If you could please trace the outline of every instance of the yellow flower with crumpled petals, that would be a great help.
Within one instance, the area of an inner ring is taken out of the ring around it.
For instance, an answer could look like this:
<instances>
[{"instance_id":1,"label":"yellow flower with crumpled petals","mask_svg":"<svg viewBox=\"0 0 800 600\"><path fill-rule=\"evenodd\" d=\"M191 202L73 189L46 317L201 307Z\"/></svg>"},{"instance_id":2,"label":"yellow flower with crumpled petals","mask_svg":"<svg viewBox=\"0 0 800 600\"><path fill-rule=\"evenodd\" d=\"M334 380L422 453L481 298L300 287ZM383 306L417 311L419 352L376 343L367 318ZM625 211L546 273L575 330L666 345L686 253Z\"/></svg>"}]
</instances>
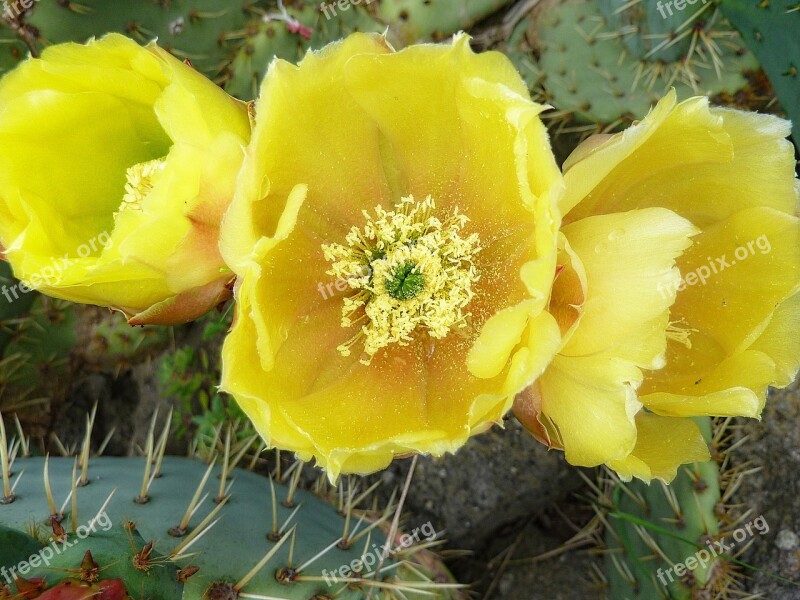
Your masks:
<instances>
[{"instance_id":1,"label":"yellow flower with crumpled petals","mask_svg":"<svg viewBox=\"0 0 800 600\"><path fill-rule=\"evenodd\" d=\"M624 478L672 480L680 464L707 460L709 451L691 416L760 416L768 387L791 384L800 366L800 222L797 217L798 195L793 146L786 140L790 124L776 117L710 107L706 98L694 98L676 105L674 92L663 99L645 119L621 134L591 138L575 151L564 166L567 189L561 204L564 214L559 263L562 269L554 283L550 310L561 326L565 343L540 380L516 400L515 413L538 438L553 447L563 448L570 463L586 466L608 464Z\"/></svg>"},{"instance_id":2,"label":"yellow flower with crumpled petals","mask_svg":"<svg viewBox=\"0 0 800 600\"><path fill-rule=\"evenodd\" d=\"M132 324L172 324L197 318L231 295L227 287L233 278L219 254L217 229L230 200L251 129L247 107L188 66L153 44L143 47L120 35L112 34L84 45L68 43L47 47L41 58L29 59L0 80L0 242L16 276L42 293L73 301L108 306L124 312Z\"/></svg>"},{"instance_id":3,"label":"yellow flower with crumpled petals","mask_svg":"<svg viewBox=\"0 0 800 600\"><path fill-rule=\"evenodd\" d=\"M469 437L502 420L516 394L534 381L555 352L559 338L556 322L545 310L556 262L557 201L563 185L536 105L508 59L498 53L474 54L465 35L446 45L419 45L395 52L381 36L357 34L305 57L298 66L277 60L268 71L256 109L257 119L236 196L223 223L221 248L237 277L235 323L224 345L222 388L234 396L265 439L306 459L315 458L333 479L341 473L367 473L384 467L396 456L420 451L438 455L457 450Z\"/></svg>"}]
</instances>

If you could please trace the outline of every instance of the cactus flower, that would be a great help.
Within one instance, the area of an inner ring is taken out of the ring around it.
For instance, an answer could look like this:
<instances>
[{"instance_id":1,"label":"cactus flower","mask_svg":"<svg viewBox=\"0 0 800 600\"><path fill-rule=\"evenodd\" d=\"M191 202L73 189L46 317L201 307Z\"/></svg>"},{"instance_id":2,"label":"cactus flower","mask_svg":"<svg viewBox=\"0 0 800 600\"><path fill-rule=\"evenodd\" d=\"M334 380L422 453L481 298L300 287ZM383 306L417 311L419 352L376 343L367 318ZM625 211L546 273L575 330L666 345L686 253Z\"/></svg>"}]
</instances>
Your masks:
<instances>
[{"instance_id":1,"label":"cactus flower","mask_svg":"<svg viewBox=\"0 0 800 600\"><path fill-rule=\"evenodd\" d=\"M85 45L65 44L48 47L40 59L29 59L0 81L0 241L17 277L27 286L62 299L111 307L124 312L132 324L184 322L202 315L226 297L232 276L225 267L218 250L219 224L232 195L251 127L246 105L230 97L207 79L153 44L143 47L118 34ZM16 289L3 291L10 302L22 292Z\"/></svg>"},{"instance_id":2,"label":"cactus flower","mask_svg":"<svg viewBox=\"0 0 800 600\"><path fill-rule=\"evenodd\" d=\"M769 386L785 386L792 382L800 366L800 222L797 217L798 195L793 146L786 140L790 123L771 116L710 107L706 98L694 98L678 104L672 92L642 121L618 135L590 138L564 163L566 191L560 205L564 215L559 262L561 271L555 280L550 307L564 334L563 347L538 382L517 399L514 412L543 443L565 450L567 461L584 467L606 463L624 478L672 480L680 464L705 460L709 452L691 416L741 416L759 418Z\"/></svg>"},{"instance_id":3,"label":"cactus flower","mask_svg":"<svg viewBox=\"0 0 800 600\"><path fill-rule=\"evenodd\" d=\"M366 473L385 467L394 456L422 452L438 455L458 449L468 438L501 420L518 393L532 383L550 360L560 339L556 320L544 310L556 265L557 201L563 185L536 105L510 62L499 53L474 54L463 34L447 45L417 45L395 53L382 36L358 34L305 57L298 66L279 60L270 65L256 109L256 123L236 194L222 226L221 251L236 275L237 314L223 350L222 387L234 396L268 443L316 460L334 480L342 472Z\"/></svg>"}]
</instances>

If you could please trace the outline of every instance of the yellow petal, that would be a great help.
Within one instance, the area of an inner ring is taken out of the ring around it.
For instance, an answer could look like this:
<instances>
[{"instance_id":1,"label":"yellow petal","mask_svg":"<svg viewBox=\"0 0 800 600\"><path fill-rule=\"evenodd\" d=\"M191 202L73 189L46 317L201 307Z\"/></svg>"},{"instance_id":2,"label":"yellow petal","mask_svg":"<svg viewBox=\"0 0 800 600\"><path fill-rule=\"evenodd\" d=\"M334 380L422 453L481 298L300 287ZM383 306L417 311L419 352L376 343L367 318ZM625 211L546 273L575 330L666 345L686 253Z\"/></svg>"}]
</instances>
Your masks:
<instances>
[{"instance_id":1,"label":"yellow petal","mask_svg":"<svg viewBox=\"0 0 800 600\"><path fill-rule=\"evenodd\" d=\"M691 419L663 417L642 412L635 417L638 436L635 448L630 455L622 459L609 462L608 466L616 472L623 481L629 481L634 477L648 482L653 479L659 479L667 483L671 482L677 474L678 467L684 464L709 461L710 457L708 447L697 425Z\"/></svg>"},{"instance_id":2,"label":"yellow petal","mask_svg":"<svg viewBox=\"0 0 800 600\"><path fill-rule=\"evenodd\" d=\"M587 217L650 207L669 208L701 230L692 247L676 260L682 276L675 303L670 310L664 369L648 372L639 392L641 401L652 411L668 416L733 415L759 416L769 384L787 385L797 373L800 349L796 337L798 313L796 297L800 284L800 223L796 216L800 188L794 176L794 149L785 138L789 133L789 123L772 116L710 107L706 98L694 98L676 105L674 94L667 95L646 118L623 133L591 140L579 147L565 164L567 189L562 205L569 228Z\"/></svg>"},{"instance_id":3,"label":"yellow petal","mask_svg":"<svg viewBox=\"0 0 800 600\"><path fill-rule=\"evenodd\" d=\"M603 135L599 138L591 137L576 148L563 164L563 170L566 182L566 190L561 200L561 210L564 215L577 210L573 215L575 221L590 215L604 214L645 207L646 206L632 206L610 209L600 202L595 192L598 185L609 177L612 171L616 177L617 168L633 154L639 147L644 145L664 123L676 106L677 96L674 89L664 96L642 121L631 126L621 133L613 136Z\"/></svg>"},{"instance_id":4,"label":"yellow petal","mask_svg":"<svg viewBox=\"0 0 800 600\"><path fill-rule=\"evenodd\" d=\"M672 336L669 342L666 368L649 374L640 392L646 405L655 411L665 414L737 414L757 416L764 402L767 386L774 382L785 383L797 360L790 357L796 343L779 344L787 339L785 333L776 333L774 326L764 339L776 308L796 295L800 282L800 226L797 218L770 208L750 208L706 229L695 239L696 243L679 261L684 281L670 316L676 329L684 332L685 336ZM791 324L794 303L790 302L781 317L781 324ZM727 398L718 405L712 404L711 399ZM781 369L771 355L780 356ZM719 393L734 387L738 392ZM709 400L700 398L711 393ZM740 402L737 410L732 401Z\"/></svg>"},{"instance_id":5,"label":"yellow petal","mask_svg":"<svg viewBox=\"0 0 800 600\"><path fill-rule=\"evenodd\" d=\"M579 148L565 164L567 190L561 206L569 222L589 216L649 207L669 208L699 227L728 217L737 211L756 205L769 207L793 215L797 204L794 183L787 174L794 171L794 149L785 138L790 132L790 123L773 116L710 107L705 97L689 99L675 106L675 93L669 93L642 122L585 150Z\"/></svg>"},{"instance_id":6,"label":"yellow petal","mask_svg":"<svg viewBox=\"0 0 800 600\"><path fill-rule=\"evenodd\" d=\"M766 354L774 361L776 369L771 385L777 387L786 387L793 382L800 368L800 312L800 292L795 294L779 304L759 338L750 346L750 350Z\"/></svg>"},{"instance_id":7,"label":"yellow petal","mask_svg":"<svg viewBox=\"0 0 800 600\"><path fill-rule=\"evenodd\" d=\"M625 457L634 449L637 437L634 418L641 406L636 397L635 390L642 378L641 372L629 362L610 356L569 357L558 355L539 380L543 414L555 425L554 431L560 447L564 448L568 462L574 465L591 467Z\"/></svg>"},{"instance_id":8,"label":"yellow petal","mask_svg":"<svg viewBox=\"0 0 800 600\"><path fill-rule=\"evenodd\" d=\"M502 395L508 399L531 385L542 374L557 352L561 344L561 337L558 325L554 318L547 312L542 312L527 321L527 331L522 333L522 345L513 354L504 385ZM481 422L498 420L508 409L508 404L498 413L488 416L497 406L497 397L485 394L477 399L471 410L471 425L478 428ZM469 356L473 356L474 345L470 350L467 366L471 373L479 377L469 365Z\"/></svg>"},{"instance_id":9,"label":"yellow petal","mask_svg":"<svg viewBox=\"0 0 800 600\"><path fill-rule=\"evenodd\" d=\"M67 94L46 90L37 90L5 102L0 111L0 194L9 217L2 224L2 239L7 247L21 234L31 213L39 217L25 240L32 253L52 256L75 255L75 249L94 235L111 230L113 223L112 215L121 202L126 170L130 165L158 158L167 152L169 141L154 118L144 118L142 109L128 111L123 103L114 97L90 92Z\"/></svg>"},{"instance_id":10,"label":"yellow petal","mask_svg":"<svg viewBox=\"0 0 800 600\"><path fill-rule=\"evenodd\" d=\"M506 366L509 358L514 350L518 345L527 326L534 301L526 301L515 306L504 309L492 316L484 325L478 338L470 349L467 359L468 368L476 377L485 378L491 378L497 376Z\"/></svg>"},{"instance_id":11,"label":"yellow petal","mask_svg":"<svg viewBox=\"0 0 800 600\"><path fill-rule=\"evenodd\" d=\"M393 205L382 170L380 136L373 123L347 92L342 82L342 71L346 62L358 53L385 54L391 51L384 38L376 35L355 34L316 53L308 53L298 67L280 59L271 63L255 108L257 120L234 203L225 220L228 234L223 230L221 246L227 263L236 271L241 258L248 256L261 237L273 235L290 193L298 185L308 185L308 203L318 208L308 214L301 228L322 240L335 235L343 238L350 226L358 222L362 208ZM367 207L359 202L368 198L372 204Z\"/></svg>"},{"instance_id":12,"label":"yellow petal","mask_svg":"<svg viewBox=\"0 0 800 600\"><path fill-rule=\"evenodd\" d=\"M169 83L154 104L154 110L169 137L176 143L182 143L203 147L210 146L218 135L230 135L246 141L250 134L250 124L241 102L228 95L218 86L209 86L207 77L192 68L187 68L167 51L151 43L147 49L159 58L161 67L168 75ZM214 110L208 110L209 106L213 106Z\"/></svg>"},{"instance_id":13,"label":"yellow petal","mask_svg":"<svg viewBox=\"0 0 800 600\"><path fill-rule=\"evenodd\" d=\"M586 295L578 326L560 353L567 356L585 356L607 350L628 356L637 356L635 363L642 367L655 367L664 349L665 334L652 335L654 321L663 321L674 299L680 276L674 262L691 244L690 237L698 232L688 221L665 209L643 209L624 213L589 217L565 226L562 230L572 250L582 264L586 279ZM553 301L558 302L560 287L555 287ZM629 349L630 344L638 347L634 353Z\"/></svg>"},{"instance_id":14,"label":"yellow petal","mask_svg":"<svg viewBox=\"0 0 800 600\"><path fill-rule=\"evenodd\" d=\"M69 94L89 92L113 96L122 101L130 101L143 106L152 105L169 81L157 57L144 50L134 41L121 35L113 33L87 44L67 43L50 46L43 51L40 60L26 62L24 69L16 69L5 76L0 97L3 101L0 105L5 106L8 100L13 99L37 89Z\"/></svg>"}]
</instances>

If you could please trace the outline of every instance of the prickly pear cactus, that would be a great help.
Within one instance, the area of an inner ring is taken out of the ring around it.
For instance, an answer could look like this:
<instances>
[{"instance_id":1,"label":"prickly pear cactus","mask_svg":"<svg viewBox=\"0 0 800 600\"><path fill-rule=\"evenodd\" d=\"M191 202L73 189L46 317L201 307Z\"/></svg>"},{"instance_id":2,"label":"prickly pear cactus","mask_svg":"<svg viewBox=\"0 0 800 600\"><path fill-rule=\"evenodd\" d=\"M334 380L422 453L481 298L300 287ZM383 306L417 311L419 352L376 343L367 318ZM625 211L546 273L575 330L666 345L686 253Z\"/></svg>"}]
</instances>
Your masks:
<instances>
[{"instance_id":1,"label":"prickly pear cactus","mask_svg":"<svg viewBox=\"0 0 800 600\"><path fill-rule=\"evenodd\" d=\"M381 17L390 27L401 43L406 44L426 39L440 40L460 31L468 28L504 7L513 4L513 0L381 0L375 3ZM362 0L365 4L369 4L368 0Z\"/></svg>"},{"instance_id":2,"label":"prickly pear cactus","mask_svg":"<svg viewBox=\"0 0 800 600\"><path fill-rule=\"evenodd\" d=\"M229 93L243 100L252 100L274 56L296 62L307 50L318 48L357 31L386 32L390 41L398 46L428 39L439 40L467 28L513 2L509 0L373 0L309 2L281 0L38 0L31 7L0 29L0 74L16 65L29 52L23 38L38 51L50 44L71 41L79 42L111 32L123 33L144 44L157 38L160 45L180 58L189 60L196 68L224 86Z\"/></svg>"},{"instance_id":3,"label":"prickly pear cactus","mask_svg":"<svg viewBox=\"0 0 800 600\"><path fill-rule=\"evenodd\" d=\"M243 100L254 99L270 64L275 57L296 62L310 49L317 49L357 31L379 33L385 31L385 26L359 5L348 3L346 10L313 3L285 7L283 11L269 12L265 16L250 22L244 29L244 36L238 44L223 75L225 89L232 95Z\"/></svg>"},{"instance_id":4,"label":"prickly pear cactus","mask_svg":"<svg viewBox=\"0 0 800 600\"><path fill-rule=\"evenodd\" d=\"M13 339L15 331L21 323L21 319L27 315L32 305L38 296L35 292L23 293L19 286L19 282L14 278L10 265L0 260L0 356L2 356L7 345Z\"/></svg>"},{"instance_id":5,"label":"prickly pear cactus","mask_svg":"<svg viewBox=\"0 0 800 600\"><path fill-rule=\"evenodd\" d=\"M701 94L714 95L724 91L734 93L748 85L747 73L759 67L757 61L723 20L712 3L689 6L684 12L662 19L655 2L630 2L623 5L615 0L549 0L529 18L518 25L507 51L523 73L533 82L536 99L556 105L562 121L590 124L589 129L610 129L642 117L670 87L675 87L680 99Z\"/></svg>"},{"instance_id":6,"label":"prickly pear cactus","mask_svg":"<svg viewBox=\"0 0 800 600\"><path fill-rule=\"evenodd\" d=\"M664 62L675 62L685 57L690 50L693 40L692 30L684 25L687 20L693 21L696 27L706 26L705 20L713 15L713 5L695 1L694 5L685 5L683 10L674 9L664 3L650 2L623 2L619 0L594 0L609 29L615 32L632 56L642 59L651 57Z\"/></svg>"},{"instance_id":7,"label":"prickly pear cactus","mask_svg":"<svg viewBox=\"0 0 800 600\"><path fill-rule=\"evenodd\" d=\"M3 490L0 494L0 598L82 598L176 600L235 600L239 598L263 598L293 600L364 599L369 596L401 599L416 593L441 598L453 598L457 585L436 583L424 545L436 535L429 525L400 538L388 535L394 506L381 511L360 508L371 494L343 487L339 509L320 496L299 488L301 464L270 479L236 466L245 455L227 437L223 455L210 465L192 459L163 456L168 429L157 435L151 427L146 458L88 457L92 419L88 417L87 436L78 458L47 458L24 456L28 446L8 440L4 428L0 428L0 461L3 467ZM381 559L385 546L392 551Z\"/></svg>"},{"instance_id":8,"label":"prickly pear cactus","mask_svg":"<svg viewBox=\"0 0 800 600\"><path fill-rule=\"evenodd\" d=\"M794 123L793 133L795 140L800 140L800 65L797 61L800 56L800 12L796 0L774 0L770 2L761 2L750 0L721 0L720 10L741 34L750 50L755 54L774 87L775 93L782 106Z\"/></svg>"},{"instance_id":9,"label":"prickly pear cactus","mask_svg":"<svg viewBox=\"0 0 800 600\"><path fill-rule=\"evenodd\" d=\"M170 0L166 1L138 0L113 1L109 0L38 0L25 21L37 31L37 40L42 46L69 41L84 41L91 37L99 37L108 32L124 33L142 43L158 38L159 44L181 58L190 60L198 69L210 75L216 74L225 63L229 52L228 43L256 14L253 0Z\"/></svg>"},{"instance_id":10,"label":"prickly pear cactus","mask_svg":"<svg viewBox=\"0 0 800 600\"><path fill-rule=\"evenodd\" d=\"M255 98L259 84L274 56L296 62L309 48L318 48L355 31L382 32L386 26L360 5L347 3L345 10L334 7L324 13L319 3L281 2L274 0L85 0L38 0L28 12L20 16L17 36L6 26L1 34L8 39L9 55L0 57L0 73L12 67L28 52L20 37L26 31L39 49L50 44L71 41L80 42L112 32L124 33L142 43L158 38L159 44L224 86L232 94L244 100Z\"/></svg>"},{"instance_id":11,"label":"prickly pear cactus","mask_svg":"<svg viewBox=\"0 0 800 600\"><path fill-rule=\"evenodd\" d=\"M10 70L16 66L19 62L27 56L28 50L22 41L8 28L0 25L0 74Z\"/></svg>"},{"instance_id":12,"label":"prickly pear cactus","mask_svg":"<svg viewBox=\"0 0 800 600\"><path fill-rule=\"evenodd\" d=\"M170 339L170 328L147 326L131 327L121 313L112 313L102 309L94 309L86 315L93 320L87 324L89 331L88 345L80 349L81 358L89 365L103 369L120 371L152 356L157 352L167 347Z\"/></svg>"},{"instance_id":13,"label":"prickly pear cactus","mask_svg":"<svg viewBox=\"0 0 800 600\"><path fill-rule=\"evenodd\" d=\"M732 573L735 568L728 556L715 541L726 538L723 532L725 515L719 463L712 460L706 463L687 465L681 468L677 477L669 486L657 481L648 485L638 481L613 484L603 502L609 510L606 520L605 543L605 576L608 598L615 600L698 600L702 598L725 598L738 587ZM698 421L707 439L711 441L711 421L707 418Z\"/></svg>"},{"instance_id":14,"label":"prickly pear cactus","mask_svg":"<svg viewBox=\"0 0 800 600\"><path fill-rule=\"evenodd\" d=\"M70 356L76 342L75 327L75 314L72 305L64 301L44 297L33 291L23 292L18 282L12 278L0 277L5 287L0 287L0 292L4 292L0 298L0 356L0 399L9 399L17 401L33 398L51 399L59 393L64 382L63 376L68 369Z\"/></svg>"}]
</instances>

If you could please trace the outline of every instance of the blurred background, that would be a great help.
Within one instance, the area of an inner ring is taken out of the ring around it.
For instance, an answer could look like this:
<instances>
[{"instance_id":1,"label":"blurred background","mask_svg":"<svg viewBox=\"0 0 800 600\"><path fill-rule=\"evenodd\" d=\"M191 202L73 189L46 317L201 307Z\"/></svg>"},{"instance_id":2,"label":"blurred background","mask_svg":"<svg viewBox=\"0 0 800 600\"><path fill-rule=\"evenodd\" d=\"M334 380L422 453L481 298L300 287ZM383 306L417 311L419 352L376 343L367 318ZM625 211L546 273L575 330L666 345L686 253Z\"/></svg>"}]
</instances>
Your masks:
<instances>
[{"instance_id":1,"label":"blurred background","mask_svg":"<svg viewBox=\"0 0 800 600\"><path fill-rule=\"evenodd\" d=\"M395 48L422 41L440 41L462 30L469 32L476 50L499 50L511 58L530 88L533 99L555 107L544 115L560 162L591 133L619 131L641 117L673 86L681 99L706 94L714 104L776 114L795 119L794 139L800 138L800 5L792 0L333 0L322 2L260 0L8 0L0 21L0 75L54 43L85 40L115 30L144 43L154 39L241 100L252 100L273 57L296 61L305 53L356 31L385 32ZM708 424L716 461L711 472L688 466L672 492L659 486L623 485L606 472L576 469L534 441L514 420L472 440L457 456L419 461L406 506L410 522L430 522L449 539L443 553L458 580L471 585L474 598L522 600L589 598L765 598L778 600L800 598L800 587L787 580L800 580L800 390L795 387L773 394L762 422L722 421ZM86 413L98 406L91 444L112 456L141 454L155 410L174 419L168 453L211 452L221 443L220 432L230 424L239 442L251 440L254 433L233 401L218 392L220 345L232 318L231 305L190 325L166 329L128 327L123 317L103 309L69 304L20 290L5 263L0 263L0 407L9 429L23 428L37 451L70 456L82 444ZM661 585L643 590L637 574L662 558L659 528L674 526L682 537L693 536L675 508L703 493L702 484L716 491L708 512L719 532L731 531L761 515L770 527L739 547L734 561L721 561L703 582L686 582L682 592ZM403 481L410 462L402 459L377 477L389 490ZM656 526L618 518L638 506L665 506L676 514L646 510L638 517Z\"/></svg>"}]
</instances>

